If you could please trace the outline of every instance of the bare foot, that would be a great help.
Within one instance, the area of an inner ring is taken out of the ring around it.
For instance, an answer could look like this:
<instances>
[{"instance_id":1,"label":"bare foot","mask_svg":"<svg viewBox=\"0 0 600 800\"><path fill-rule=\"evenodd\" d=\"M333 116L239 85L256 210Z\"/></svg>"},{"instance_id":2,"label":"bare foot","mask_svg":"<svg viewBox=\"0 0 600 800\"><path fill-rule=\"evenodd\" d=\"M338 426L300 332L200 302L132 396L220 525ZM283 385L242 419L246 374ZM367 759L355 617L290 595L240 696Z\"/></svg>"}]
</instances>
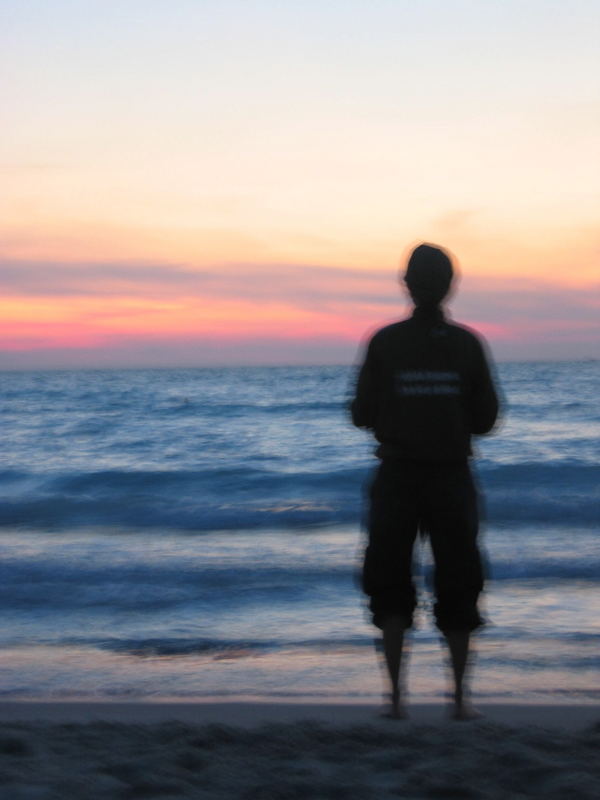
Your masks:
<instances>
[{"instance_id":1,"label":"bare foot","mask_svg":"<svg viewBox=\"0 0 600 800\"><path fill-rule=\"evenodd\" d=\"M463 701L454 704L450 713L450 719L457 721L470 721L480 719L482 718L483 714L467 702Z\"/></svg>"},{"instance_id":2,"label":"bare foot","mask_svg":"<svg viewBox=\"0 0 600 800\"><path fill-rule=\"evenodd\" d=\"M408 719L408 714L405 706L399 694L393 693L390 697L390 705L386 711L382 712L381 716L384 718L398 720Z\"/></svg>"}]
</instances>

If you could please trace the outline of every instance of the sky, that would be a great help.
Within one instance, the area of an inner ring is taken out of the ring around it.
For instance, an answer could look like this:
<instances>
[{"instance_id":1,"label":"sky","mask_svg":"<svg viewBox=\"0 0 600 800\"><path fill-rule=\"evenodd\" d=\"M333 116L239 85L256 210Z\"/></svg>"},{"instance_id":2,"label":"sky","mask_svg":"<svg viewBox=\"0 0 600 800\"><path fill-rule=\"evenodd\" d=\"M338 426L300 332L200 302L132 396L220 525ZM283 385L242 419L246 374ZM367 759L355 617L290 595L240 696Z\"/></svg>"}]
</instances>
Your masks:
<instances>
[{"instance_id":1,"label":"sky","mask_svg":"<svg viewBox=\"0 0 600 800\"><path fill-rule=\"evenodd\" d=\"M409 0L69 0L0 0L0 368L351 363L368 333L411 312L397 277L411 247L423 241L441 244L453 254L461 278L448 308L451 317L480 331L498 360L591 358L600 353L600 48L600 4L595 0Z\"/></svg>"}]
</instances>

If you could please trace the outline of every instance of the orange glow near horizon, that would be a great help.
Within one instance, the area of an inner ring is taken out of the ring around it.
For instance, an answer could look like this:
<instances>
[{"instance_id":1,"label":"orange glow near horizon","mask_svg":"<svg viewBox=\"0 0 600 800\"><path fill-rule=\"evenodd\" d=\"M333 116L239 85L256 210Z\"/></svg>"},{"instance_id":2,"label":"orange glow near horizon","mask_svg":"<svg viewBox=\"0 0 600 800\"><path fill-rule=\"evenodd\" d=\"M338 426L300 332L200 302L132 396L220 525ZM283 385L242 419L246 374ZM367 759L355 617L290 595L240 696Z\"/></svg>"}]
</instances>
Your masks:
<instances>
[{"instance_id":1,"label":"orange glow near horizon","mask_svg":"<svg viewBox=\"0 0 600 800\"><path fill-rule=\"evenodd\" d=\"M16 298L11 301L0 301L0 314L3 320L4 349L19 351L34 346L46 349L60 346L76 348L100 346L109 342L126 341L131 338L150 342L154 339L190 341L205 337L227 341L241 340L245 337L276 337L280 339L299 339L323 336L356 340L358 328L345 317L310 312L279 303L257 304L241 300L222 302L218 305L183 299L179 302L133 301L127 298L111 298L109 311L103 301L81 298L75 303L69 300L40 300L32 302L27 298Z\"/></svg>"},{"instance_id":2,"label":"orange glow near horizon","mask_svg":"<svg viewBox=\"0 0 600 800\"><path fill-rule=\"evenodd\" d=\"M375 304L367 296L361 304L354 298L348 303L333 299L318 310L307 308L306 304L294 305L292 301L257 300L176 296L164 300L113 296L109 299L94 297L32 298L27 296L3 298L0 302L4 351L11 352L63 348L75 350L86 349L118 348L130 342L161 342L193 346L195 342L210 341L243 345L246 340L258 339L301 342L318 339L344 341L355 347L369 330L405 315L409 306L391 292L389 305ZM504 322L474 317L466 321L492 342L518 343L524 337L548 337L559 332L579 331L584 340L589 338L590 323L584 320L532 319L528 313L523 317ZM521 298L527 312L532 298ZM590 308L598 310L598 304L591 301Z\"/></svg>"},{"instance_id":3,"label":"orange glow near horizon","mask_svg":"<svg viewBox=\"0 0 600 800\"><path fill-rule=\"evenodd\" d=\"M107 363L119 347L150 364L155 344L162 362L209 359L219 342L239 348L239 360L286 359L285 341L293 358L348 360L366 332L408 313L396 276L412 246L424 241L441 244L455 256L461 280L450 307L457 320L483 331L505 357L592 357L600 346L598 315L600 234L598 224L597 13L578 5L540 18L537 4L447 4L383 3L358 9L352 4L260 4L237 3L234 16L214 4L188 3L176 12L166 3L148 3L143 23L114 0L97 4L13 4L3 34L4 54L14 77L3 85L5 147L0 165L0 366L24 363L69 362L69 350L89 350L89 360Z\"/></svg>"},{"instance_id":4,"label":"orange glow near horizon","mask_svg":"<svg viewBox=\"0 0 600 800\"><path fill-rule=\"evenodd\" d=\"M392 272L405 262L410 247L423 241L437 243L454 255L459 271L471 278L484 277L504 284L514 278L549 280L566 286L581 287L595 283L599 280L598 250L600 246L600 230L592 226L570 231L546 229L537 238L533 229L525 236L516 230L486 229L442 219L419 225L395 238L376 239L369 235L362 237L350 230L336 237L299 236L289 231L265 231L261 234L240 230L160 227L145 228L78 221L21 225L5 223L0 228L0 261L60 263L66 264L115 262L144 264L185 265L188 270L201 272L208 268L230 269L232 264L237 269L269 268L282 264L310 264L368 272L374 269L387 269Z\"/></svg>"}]
</instances>

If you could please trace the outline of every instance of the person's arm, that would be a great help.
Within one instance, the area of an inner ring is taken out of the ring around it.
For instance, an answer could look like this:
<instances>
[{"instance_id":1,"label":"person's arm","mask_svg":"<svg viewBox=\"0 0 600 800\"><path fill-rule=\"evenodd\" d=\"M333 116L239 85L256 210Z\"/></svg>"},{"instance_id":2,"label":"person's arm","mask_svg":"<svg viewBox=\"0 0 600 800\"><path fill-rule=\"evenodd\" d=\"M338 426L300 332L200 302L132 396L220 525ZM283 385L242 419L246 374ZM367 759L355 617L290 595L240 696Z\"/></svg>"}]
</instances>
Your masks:
<instances>
[{"instance_id":1,"label":"person's arm","mask_svg":"<svg viewBox=\"0 0 600 800\"><path fill-rule=\"evenodd\" d=\"M471 432L479 436L490 432L494 426L498 417L499 405L498 396L487 358L482 344L476 339L474 374L471 398Z\"/></svg>"},{"instance_id":2,"label":"person's arm","mask_svg":"<svg viewBox=\"0 0 600 800\"><path fill-rule=\"evenodd\" d=\"M354 398L350 405L352 421L356 427L371 429L375 427L375 409L377 382L376 377L376 358L374 354L373 340L368 346L365 359L358 376Z\"/></svg>"}]
</instances>

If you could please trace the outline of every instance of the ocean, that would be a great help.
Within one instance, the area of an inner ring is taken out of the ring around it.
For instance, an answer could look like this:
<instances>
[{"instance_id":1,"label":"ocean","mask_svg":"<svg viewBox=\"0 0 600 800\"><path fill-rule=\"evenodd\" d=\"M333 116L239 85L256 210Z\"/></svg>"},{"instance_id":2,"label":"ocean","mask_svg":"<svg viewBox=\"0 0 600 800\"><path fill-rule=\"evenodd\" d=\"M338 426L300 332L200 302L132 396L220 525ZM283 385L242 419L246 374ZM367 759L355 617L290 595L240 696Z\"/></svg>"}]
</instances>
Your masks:
<instances>
[{"instance_id":1,"label":"ocean","mask_svg":"<svg viewBox=\"0 0 600 800\"><path fill-rule=\"evenodd\" d=\"M364 491L376 464L371 436L350 426L346 408L354 377L354 367L310 367L1 372L0 409L3 436L0 454L0 696L6 699L142 699L243 697L289 700L306 697L372 702L380 698L383 686L381 658L357 582L364 540ZM598 702L600 656L600 542L598 536L600 469L600 361L499 364L498 375L504 398L503 419L494 435L477 439L474 466L485 503L481 540L489 575L482 607L488 624L476 637L472 688L476 700ZM410 641L409 690L413 698L437 700L448 691L446 656L431 620L430 559L426 542L414 553L421 599Z\"/></svg>"}]
</instances>

